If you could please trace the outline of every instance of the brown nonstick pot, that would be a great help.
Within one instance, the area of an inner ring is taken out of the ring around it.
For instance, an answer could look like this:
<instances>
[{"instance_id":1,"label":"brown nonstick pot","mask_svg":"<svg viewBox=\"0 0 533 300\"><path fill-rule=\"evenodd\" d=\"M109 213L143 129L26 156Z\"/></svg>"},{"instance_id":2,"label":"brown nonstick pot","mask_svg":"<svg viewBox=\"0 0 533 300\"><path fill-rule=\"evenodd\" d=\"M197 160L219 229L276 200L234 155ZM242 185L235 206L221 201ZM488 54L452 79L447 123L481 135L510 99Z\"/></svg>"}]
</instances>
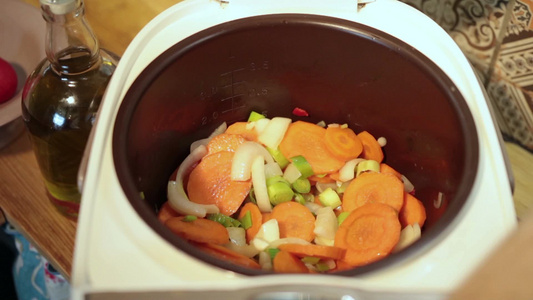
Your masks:
<instances>
[{"instance_id":1,"label":"brown nonstick pot","mask_svg":"<svg viewBox=\"0 0 533 300\"><path fill-rule=\"evenodd\" d=\"M156 219L158 209L166 199L166 188L169 177L188 153L191 142L207 136L223 122L245 121L251 110L265 113L268 117L281 116L313 122L346 123L357 132L366 130L377 136L386 138L385 162L401 172L415 185L417 197L425 204L428 215L421 239L410 247L373 264L337 274L353 276L386 267L394 263L408 259L436 244L445 236L467 201L477 172L478 160L478 139L474 122L463 96L439 67L418 51L396 38L375 29L356 23L324 16L297 14L276 14L241 19L218 25L199 32L177 43L150 63L130 87L120 107L113 132L113 154L118 178L130 203L145 222L165 239L182 251L216 266L244 274L254 275L267 273L236 266L203 253L172 233ZM308 118L291 115L295 107L304 108L309 114Z\"/></svg>"}]
</instances>

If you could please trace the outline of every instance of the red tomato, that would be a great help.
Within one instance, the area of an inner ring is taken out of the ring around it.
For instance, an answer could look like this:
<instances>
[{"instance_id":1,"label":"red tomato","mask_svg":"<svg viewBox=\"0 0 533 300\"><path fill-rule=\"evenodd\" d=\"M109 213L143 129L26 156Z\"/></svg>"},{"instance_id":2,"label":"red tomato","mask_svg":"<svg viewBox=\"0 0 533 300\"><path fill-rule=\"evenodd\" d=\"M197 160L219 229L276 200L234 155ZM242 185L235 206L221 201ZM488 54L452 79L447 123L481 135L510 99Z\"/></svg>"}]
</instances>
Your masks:
<instances>
[{"instance_id":1,"label":"red tomato","mask_svg":"<svg viewBox=\"0 0 533 300\"><path fill-rule=\"evenodd\" d=\"M13 67L6 61L0 58L0 104L9 100L15 95L17 87L18 82L16 73Z\"/></svg>"}]
</instances>

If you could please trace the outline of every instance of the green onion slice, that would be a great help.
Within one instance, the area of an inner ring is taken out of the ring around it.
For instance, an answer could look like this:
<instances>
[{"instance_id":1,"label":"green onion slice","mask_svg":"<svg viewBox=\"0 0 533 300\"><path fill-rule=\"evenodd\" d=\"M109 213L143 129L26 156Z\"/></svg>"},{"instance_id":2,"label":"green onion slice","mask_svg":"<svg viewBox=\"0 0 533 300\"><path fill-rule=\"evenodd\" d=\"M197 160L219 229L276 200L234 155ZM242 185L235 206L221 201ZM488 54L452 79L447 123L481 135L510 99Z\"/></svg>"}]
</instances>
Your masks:
<instances>
[{"instance_id":1,"label":"green onion slice","mask_svg":"<svg viewBox=\"0 0 533 300\"><path fill-rule=\"evenodd\" d=\"M239 220L242 226L245 230L250 228L253 224L252 221L251 212L249 211L247 211L244 216L240 219Z\"/></svg>"},{"instance_id":2,"label":"green onion slice","mask_svg":"<svg viewBox=\"0 0 533 300\"><path fill-rule=\"evenodd\" d=\"M292 162L300 172L302 174L301 177L304 178L308 178L308 177L313 175L314 173L311 166L307 160L303 157L303 156L300 155L293 157L291 159Z\"/></svg>"},{"instance_id":3,"label":"green onion slice","mask_svg":"<svg viewBox=\"0 0 533 300\"><path fill-rule=\"evenodd\" d=\"M264 115L254 111L252 111L249 116L248 121L249 122L258 121L256 120L267 118Z\"/></svg>"}]
</instances>

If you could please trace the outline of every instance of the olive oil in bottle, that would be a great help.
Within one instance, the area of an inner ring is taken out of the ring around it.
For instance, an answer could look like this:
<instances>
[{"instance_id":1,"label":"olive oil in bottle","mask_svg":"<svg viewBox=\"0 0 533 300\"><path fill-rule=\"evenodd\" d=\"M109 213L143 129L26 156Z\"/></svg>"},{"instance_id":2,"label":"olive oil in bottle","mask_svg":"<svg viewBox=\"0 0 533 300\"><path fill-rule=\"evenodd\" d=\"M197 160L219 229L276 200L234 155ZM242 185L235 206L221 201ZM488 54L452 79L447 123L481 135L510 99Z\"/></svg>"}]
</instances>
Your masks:
<instances>
[{"instance_id":1,"label":"olive oil in bottle","mask_svg":"<svg viewBox=\"0 0 533 300\"><path fill-rule=\"evenodd\" d=\"M23 119L27 128L35 155L50 199L59 211L68 217L77 218L81 197L77 184L78 172L90 132L94 124L99 105L118 59L115 55L99 48L98 43L84 16L84 6L82 0L40 0L43 17L47 23L46 48L46 57L29 76L24 87L22 106Z\"/></svg>"}]
</instances>

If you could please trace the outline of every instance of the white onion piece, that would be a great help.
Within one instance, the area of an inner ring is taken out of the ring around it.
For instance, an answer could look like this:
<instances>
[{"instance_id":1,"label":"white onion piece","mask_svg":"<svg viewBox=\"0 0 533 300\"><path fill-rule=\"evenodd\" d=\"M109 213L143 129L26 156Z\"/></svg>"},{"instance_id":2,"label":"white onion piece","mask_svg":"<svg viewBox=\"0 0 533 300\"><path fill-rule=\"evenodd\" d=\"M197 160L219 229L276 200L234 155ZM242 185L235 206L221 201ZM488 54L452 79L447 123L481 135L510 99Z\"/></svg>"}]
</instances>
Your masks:
<instances>
[{"instance_id":1,"label":"white onion piece","mask_svg":"<svg viewBox=\"0 0 533 300\"><path fill-rule=\"evenodd\" d=\"M268 163L274 162L274 161L268 150L258 143L256 142L247 141L243 143L236 149L232 162L231 179L235 181L246 181L250 179L251 165L253 161L257 156L261 156Z\"/></svg>"},{"instance_id":2,"label":"white onion piece","mask_svg":"<svg viewBox=\"0 0 533 300\"><path fill-rule=\"evenodd\" d=\"M264 162L263 158L260 156L256 156L252 163L251 171L252 175L252 187L253 185L257 206L261 212L268 212L272 211L272 208L268 194L266 182Z\"/></svg>"},{"instance_id":3,"label":"white onion piece","mask_svg":"<svg viewBox=\"0 0 533 300\"><path fill-rule=\"evenodd\" d=\"M227 126L226 122L224 122L216 128L207 138L201 139L193 142L190 147L190 152L192 153L198 146L202 145L206 146L212 138L216 136L225 132L227 128Z\"/></svg>"},{"instance_id":4,"label":"white onion piece","mask_svg":"<svg viewBox=\"0 0 533 300\"><path fill-rule=\"evenodd\" d=\"M270 121L271 120L267 118L263 118L258 120L250 123L255 123L254 127L258 135L262 134L262 133L269 123Z\"/></svg>"},{"instance_id":5,"label":"white onion piece","mask_svg":"<svg viewBox=\"0 0 533 300\"><path fill-rule=\"evenodd\" d=\"M303 245L312 244L304 239L292 237L288 237L286 238L281 238L274 241L269 244L268 248L273 248L271 249L277 248L281 245L286 244L299 244Z\"/></svg>"},{"instance_id":6,"label":"white onion piece","mask_svg":"<svg viewBox=\"0 0 533 300\"><path fill-rule=\"evenodd\" d=\"M288 182L292 184L293 183L299 178L300 178L302 174L301 173L298 169L293 163L289 163L285 169L283 176Z\"/></svg>"},{"instance_id":7,"label":"white onion piece","mask_svg":"<svg viewBox=\"0 0 533 300\"><path fill-rule=\"evenodd\" d=\"M241 227L225 227L228 232L229 238L231 243L239 246L246 245L246 236L245 229Z\"/></svg>"},{"instance_id":8,"label":"white onion piece","mask_svg":"<svg viewBox=\"0 0 533 300\"><path fill-rule=\"evenodd\" d=\"M314 232L316 236L331 240L334 239L338 228L338 223L337 218L332 208L328 206L320 208L316 212L316 216Z\"/></svg>"},{"instance_id":9,"label":"white onion piece","mask_svg":"<svg viewBox=\"0 0 533 300\"><path fill-rule=\"evenodd\" d=\"M416 241L421 237L421 229L418 223L413 224L415 225L409 225L402 229L400 236L400 240L392 251L393 252L397 252L407 247Z\"/></svg>"},{"instance_id":10,"label":"white onion piece","mask_svg":"<svg viewBox=\"0 0 533 300\"><path fill-rule=\"evenodd\" d=\"M336 190L338 186L336 182L329 182L327 183L317 182L315 186L320 193L321 193L327 189L328 188L332 188L330 189Z\"/></svg>"},{"instance_id":11,"label":"white onion piece","mask_svg":"<svg viewBox=\"0 0 533 300\"><path fill-rule=\"evenodd\" d=\"M401 178L404 184L404 191L408 193L412 192L414 189L414 185L410 182L408 178L403 175L402 174Z\"/></svg>"},{"instance_id":12,"label":"white onion piece","mask_svg":"<svg viewBox=\"0 0 533 300\"><path fill-rule=\"evenodd\" d=\"M264 169L265 167L265 175L266 179L276 176L282 176L283 174L283 172L280 167L278 163L274 162L270 163L265 164Z\"/></svg>"},{"instance_id":13,"label":"white onion piece","mask_svg":"<svg viewBox=\"0 0 533 300\"><path fill-rule=\"evenodd\" d=\"M271 219L266 222L262 224L258 232L254 238L250 243L260 251L265 250L271 243L280 238L279 227L278 223L276 219Z\"/></svg>"},{"instance_id":14,"label":"white onion piece","mask_svg":"<svg viewBox=\"0 0 533 300\"><path fill-rule=\"evenodd\" d=\"M198 217L204 217L208 213L218 213L219 211L218 207L212 204L208 205L198 204L190 201L183 187L183 177L190 172L194 164L202 159L207 152L207 147L201 145L187 156L178 169L176 176L176 181L169 181L167 187L167 195L170 206L179 213L185 215L194 215Z\"/></svg>"},{"instance_id":15,"label":"white onion piece","mask_svg":"<svg viewBox=\"0 0 533 300\"><path fill-rule=\"evenodd\" d=\"M317 236L315 236L314 243L318 245L327 246L334 246L334 239L329 239Z\"/></svg>"},{"instance_id":16,"label":"white onion piece","mask_svg":"<svg viewBox=\"0 0 533 300\"><path fill-rule=\"evenodd\" d=\"M379 137L377 140L377 141L380 146L381 147L385 147L387 143L387 139L384 137Z\"/></svg>"},{"instance_id":17,"label":"white onion piece","mask_svg":"<svg viewBox=\"0 0 533 300\"><path fill-rule=\"evenodd\" d=\"M341 182L345 182L350 180L354 178L357 165L362 161L365 159L360 158L356 158L346 162L343 167L339 170L339 179Z\"/></svg>"},{"instance_id":18,"label":"white onion piece","mask_svg":"<svg viewBox=\"0 0 533 300\"><path fill-rule=\"evenodd\" d=\"M285 134L288 128L292 121L290 118L278 117L274 117L268 123L262 132L258 136L258 141L264 145L272 149L277 149Z\"/></svg>"},{"instance_id":19,"label":"white onion piece","mask_svg":"<svg viewBox=\"0 0 533 300\"><path fill-rule=\"evenodd\" d=\"M259 263L262 269L265 270L272 270L272 260L270 256L271 255L266 252L260 252L259 255Z\"/></svg>"},{"instance_id":20,"label":"white onion piece","mask_svg":"<svg viewBox=\"0 0 533 300\"><path fill-rule=\"evenodd\" d=\"M304 205L305 206L314 214L316 214L316 213L319 209L324 207L316 203L312 202L305 202Z\"/></svg>"}]
</instances>

